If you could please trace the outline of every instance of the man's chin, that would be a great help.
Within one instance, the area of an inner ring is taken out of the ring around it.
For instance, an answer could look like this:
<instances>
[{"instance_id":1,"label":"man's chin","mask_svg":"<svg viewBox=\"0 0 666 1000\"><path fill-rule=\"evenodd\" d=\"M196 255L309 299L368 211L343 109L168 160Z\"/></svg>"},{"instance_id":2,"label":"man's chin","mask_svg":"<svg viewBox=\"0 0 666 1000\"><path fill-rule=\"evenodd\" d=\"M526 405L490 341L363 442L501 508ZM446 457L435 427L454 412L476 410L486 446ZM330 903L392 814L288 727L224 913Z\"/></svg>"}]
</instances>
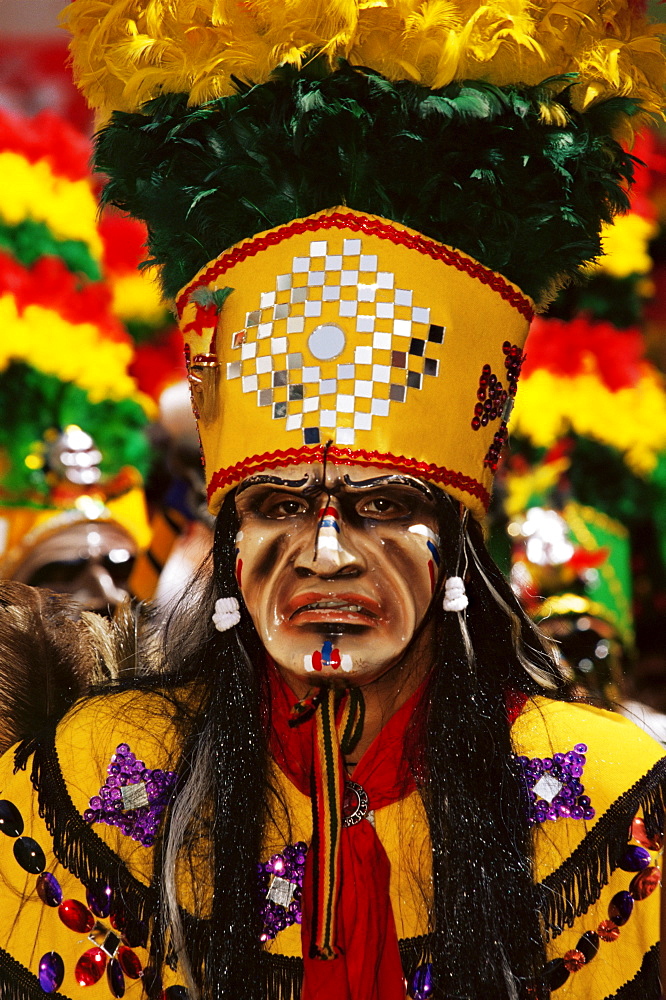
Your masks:
<instances>
[{"instance_id":1,"label":"man's chin","mask_svg":"<svg viewBox=\"0 0 666 1000\"><path fill-rule=\"evenodd\" d=\"M378 679L390 670L395 663L396 659L381 663L358 656L339 651L339 659L331 663L322 662L311 654L304 654L302 659L294 659L293 655L283 663L273 657L277 666L295 693L315 687L338 687L365 686Z\"/></svg>"}]
</instances>

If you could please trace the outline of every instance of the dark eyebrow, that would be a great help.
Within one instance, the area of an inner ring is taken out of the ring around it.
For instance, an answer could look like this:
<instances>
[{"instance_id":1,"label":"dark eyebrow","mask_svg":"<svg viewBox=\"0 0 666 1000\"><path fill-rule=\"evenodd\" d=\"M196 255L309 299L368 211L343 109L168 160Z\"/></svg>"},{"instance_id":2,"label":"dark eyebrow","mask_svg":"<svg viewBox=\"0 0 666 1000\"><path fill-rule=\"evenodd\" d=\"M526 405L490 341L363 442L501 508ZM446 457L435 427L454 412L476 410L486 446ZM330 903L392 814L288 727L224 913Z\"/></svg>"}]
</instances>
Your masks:
<instances>
[{"instance_id":1,"label":"dark eyebrow","mask_svg":"<svg viewBox=\"0 0 666 1000\"><path fill-rule=\"evenodd\" d=\"M299 480L291 480L285 479L275 476L265 474L250 477L239 485L236 490L236 497L249 488L258 485L272 485L284 488L302 488L308 481L309 477L306 476Z\"/></svg>"},{"instance_id":2,"label":"dark eyebrow","mask_svg":"<svg viewBox=\"0 0 666 1000\"><path fill-rule=\"evenodd\" d=\"M343 478L345 485L354 489L369 489L389 484L406 485L417 489L430 499L434 499L432 492L426 484L413 477L395 474L370 478L365 480L352 480L347 473Z\"/></svg>"}]
</instances>

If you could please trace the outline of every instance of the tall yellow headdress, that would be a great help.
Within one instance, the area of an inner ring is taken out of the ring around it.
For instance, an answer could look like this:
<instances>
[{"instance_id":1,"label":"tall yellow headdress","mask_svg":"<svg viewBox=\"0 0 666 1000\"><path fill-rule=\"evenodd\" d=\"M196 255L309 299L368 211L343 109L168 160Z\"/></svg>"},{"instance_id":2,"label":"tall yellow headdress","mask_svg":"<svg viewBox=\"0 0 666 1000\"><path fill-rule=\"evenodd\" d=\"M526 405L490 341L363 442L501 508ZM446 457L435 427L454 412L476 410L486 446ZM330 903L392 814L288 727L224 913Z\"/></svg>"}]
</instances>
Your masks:
<instances>
[{"instance_id":1,"label":"tall yellow headdress","mask_svg":"<svg viewBox=\"0 0 666 1000\"><path fill-rule=\"evenodd\" d=\"M212 511L218 510L223 493L258 468L321 460L325 447L336 461L396 467L439 483L481 517L504 440L530 318L559 286L599 253L600 225L625 205L632 164L617 140L661 107L665 65L656 33L632 4L505 3L347 2L242 3L78 0L65 11L79 81L105 124L97 143L97 165L110 175L105 198L147 221L153 258L162 268L164 290L177 304L200 429Z\"/></svg>"}]
</instances>

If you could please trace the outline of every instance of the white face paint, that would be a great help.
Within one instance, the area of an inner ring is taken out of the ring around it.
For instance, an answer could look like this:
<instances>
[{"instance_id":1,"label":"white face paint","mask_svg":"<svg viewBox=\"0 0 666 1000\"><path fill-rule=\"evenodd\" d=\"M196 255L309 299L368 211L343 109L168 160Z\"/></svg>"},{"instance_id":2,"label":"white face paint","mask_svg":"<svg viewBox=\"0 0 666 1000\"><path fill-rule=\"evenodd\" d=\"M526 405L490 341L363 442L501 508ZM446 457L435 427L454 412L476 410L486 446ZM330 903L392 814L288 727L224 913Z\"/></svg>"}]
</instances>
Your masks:
<instances>
[{"instance_id":1,"label":"white face paint","mask_svg":"<svg viewBox=\"0 0 666 1000\"><path fill-rule=\"evenodd\" d=\"M431 593L434 593L437 583L441 561L440 544L440 537L432 528L425 524L416 524L410 526L408 530L413 534L422 538L424 545L424 557L427 563L429 575L431 583Z\"/></svg>"},{"instance_id":2,"label":"white face paint","mask_svg":"<svg viewBox=\"0 0 666 1000\"><path fill-rule=\"evenodd\" d=\"M243 598L267 651L283 670L305 681L345 677L347 682L363 684L375 679L400 660L427 611L438 576L437 563L439 559L435 502L429 489L422 481L396 471L328 464L324 482L322 466L291 466L250 477L238 489L237 508L242 530L237 539L237 574Z\"/></svg>"}]
</instances>

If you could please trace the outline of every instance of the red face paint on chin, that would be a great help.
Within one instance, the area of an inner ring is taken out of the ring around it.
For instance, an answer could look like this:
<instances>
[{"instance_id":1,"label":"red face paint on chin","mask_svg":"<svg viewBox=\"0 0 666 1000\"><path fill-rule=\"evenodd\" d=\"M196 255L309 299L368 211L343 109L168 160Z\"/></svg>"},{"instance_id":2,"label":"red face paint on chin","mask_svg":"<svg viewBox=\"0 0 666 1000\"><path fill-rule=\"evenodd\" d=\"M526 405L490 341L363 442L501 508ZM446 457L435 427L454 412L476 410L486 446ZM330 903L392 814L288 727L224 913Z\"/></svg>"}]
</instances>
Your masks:
<instances>
[{"instance_id":1,"label":"red face paint on chin","mask_svg":"<svg viewBox=\"0 0 666 1000\"><path fill-rule=\"evenodd\" d=\"M331 667L334 670L339 668L341 663L341 658L339 650L333 647L331 641L324 641L321 651L317 650L312 653L312 666L317 671L321 671L323 666Z\"/></svg>"},{"instance_id":2,"label":"red face paint on chin","mask_svg":"<svg viewBox=\"0 0 666 1000\"><path fill-rule=\"evenodd\" d=\"M436 583L436 578L434 565L431 559L428 562L428 569L430 578L431 592L433 594L435 589Z\"/></svg>"},{"instance_id":3,"label":"red face paint on chin","mask_svg":"<svg viewBox=\"0 0 666 1000\"><path fill-rule=\"evenodd\" d=\"M240 589L242 585L242 573L243 563L242 559L238 558L236 564L235 570L237 583Z\"/></svg>"}]
</instances>

